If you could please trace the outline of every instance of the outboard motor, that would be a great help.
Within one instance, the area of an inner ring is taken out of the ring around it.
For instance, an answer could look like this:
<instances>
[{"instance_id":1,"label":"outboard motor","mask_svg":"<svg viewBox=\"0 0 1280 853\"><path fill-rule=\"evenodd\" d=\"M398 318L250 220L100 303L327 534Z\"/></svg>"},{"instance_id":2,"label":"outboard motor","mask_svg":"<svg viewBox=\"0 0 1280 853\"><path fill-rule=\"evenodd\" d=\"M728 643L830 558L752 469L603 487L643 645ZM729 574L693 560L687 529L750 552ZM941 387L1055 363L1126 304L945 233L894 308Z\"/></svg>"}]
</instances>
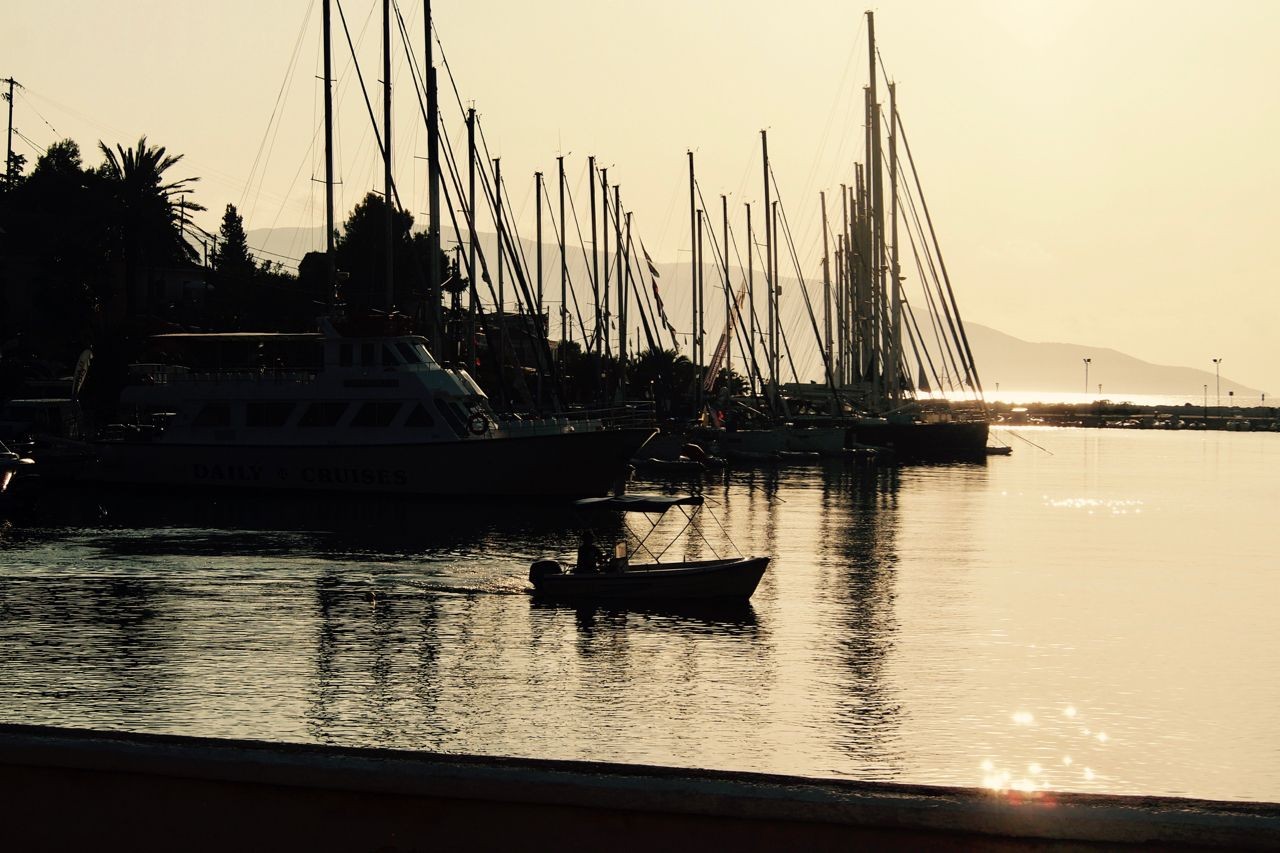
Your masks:
<instances>
[{"instance_id":1,"label":"outboard motor","mask_svg":"<svg viewBox=\"0 0 1280 853\"><path fill-rule=\"evenodd\" d=\"M552 575L558 575L563 573L562 566L558 561L551 559L543 559L534 562L531 566L529 573L529 578L530 582L536 584L538 580L544 577Z\"/></svg>"}]
</instances>

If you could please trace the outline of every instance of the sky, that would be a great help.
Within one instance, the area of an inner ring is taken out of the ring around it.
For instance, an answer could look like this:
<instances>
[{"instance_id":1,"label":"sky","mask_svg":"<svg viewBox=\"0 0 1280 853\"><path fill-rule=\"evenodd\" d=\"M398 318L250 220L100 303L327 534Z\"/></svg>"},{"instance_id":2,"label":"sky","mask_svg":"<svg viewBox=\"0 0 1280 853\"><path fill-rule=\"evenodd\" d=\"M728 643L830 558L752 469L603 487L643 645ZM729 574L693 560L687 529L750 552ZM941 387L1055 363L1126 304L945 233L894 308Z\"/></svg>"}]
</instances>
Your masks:
<instances>
[{"instance_id":1,"label":"sky","mask_svg":"<svg viewBox=\"0 0 1280 853\"><path fill-rule=\"evenodd\" d=\"M1280 2L1236 0L1210 5L1179 0L972 0L884 0L872 7L883 66L897 84L899 107L963 316L1029 341L1067 342L1116 349L1154 363L1221 369L1231 380L1279 394L1280 165L1273 151L1280 132ZM543 170L554 193L556 155L565 154L571 193L585 207L587 154L607 167L655 260L687 263L689 247L687 151L694 151L699 186L719 223L719 194L728 195L735 231L744 231L743 204L762 204L760 130L767 129L772 163L807 278L818 280L821 247L818 194L850 181L863 147L861 100L867 73L865 7L828 0L645 0L539 0L434 0L435 25L462 102L475 106L526 236L533 234L533 172ZM194 199L209 208L201 224L213 231L226 204L236 204L250 229L323 223L319 0L137 0L108 4L48 0L9 9L0 36L0 73L23 84L14 102L15 149L32 159L54 139L74 138L95 165L97 141L132 145L140 136L185 156L174 177L199 176ZM369 122L340 26L335 22L340 217L381 180ZM420 222L425 220L425 132L397 43L393 146L397 182ZM381 81L376 0L345 0L343 5L367 86ZM444 128L461 142L463 124L449 76L441 71ZM422 5L402 0L405 23L421 55ZM670 296L673 314L689 304L683 290Z\"/></svg>"}]
</instances>

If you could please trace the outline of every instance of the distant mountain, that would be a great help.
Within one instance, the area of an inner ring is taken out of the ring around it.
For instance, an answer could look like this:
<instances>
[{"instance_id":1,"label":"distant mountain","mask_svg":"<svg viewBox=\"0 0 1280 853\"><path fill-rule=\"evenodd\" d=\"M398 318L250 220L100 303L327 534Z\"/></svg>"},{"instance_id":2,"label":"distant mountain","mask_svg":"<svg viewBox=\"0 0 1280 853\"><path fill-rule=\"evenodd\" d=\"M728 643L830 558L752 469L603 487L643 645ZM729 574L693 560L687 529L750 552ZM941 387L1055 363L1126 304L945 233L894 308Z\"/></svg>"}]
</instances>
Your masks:
<instances>
[{"instance_id":1,"label":"distant mountain","mask_svg":"<svg viewBox=\"0 0 1280 853\"><path fill-rule=\"evenodd\" d=\"M998 382L1001 391L1085 391L1083 359L1090 358L1088 392L1093 393L1101 383L1105 397L1135 394L1193 396L1200 394L1207 384L1210 395L1215 393L1215 373L1193 368L1151 364L1113 349L1066 343L1038 343L1025 341L980 324L966 322L965 327L985 391L991 397ZM1262 392L1227 380L1224 376L1220 387L1224 398L1230 391L1240 396L1257 397Z\"/></svg>"},{"instance_id":2,"label":"distant mountain","mask_svg":"<svg viewBox=\"0 0 1280 853\"><path fill-rule=\"evenodd\" d=\"M987 396L993 396L998 382L1001 391L1085 392L1083 358L1090 358L1089 391L1094 394L1100 383L1106 397L1133 394L1195 396L1206 386L1215 394L1215 373L1195 368L1151 364L1113 349L1068 343L1029 342L977 323L966 322L966 328ZM262 257L293 268L306 252L323 248L324 227L255 229L247 233L248 245ZM688 264L658 263L661 287L674 324L681 329L689 328L687 288L690 275ZM559 276L558 246L544 243L544 276L549 302L558 298ZM589 262L580 248L572 245L568 253L570 280L576 283L587 282ZM1259 397L1260 391L1222 378L1220 387L1224 399L1230 391L1242 397ZM491 259L494 255L496 236L480 233L481 248ZM532 265L536 244L527 238L520 241L525 256ZM793 294L799 283L784 275L781 282L785 294ZM704 275L709 288L722 275L708 266ZM738 282L740 274L736 267L731 269L733 280ZM450 251L453 245L446 233L445 249ZM587 311L585 302L579 310Z\"/></svg>"},{"instance_id":3,"label":"distant mountain","mask_svg":"<svg viewBox=\"0 0 1280 853\"><path fill-rule=\"evenodd\" d=\"M323 251L325 240L323 225L315 227L298 227L253 229L246 232L246 240L251 252L261 260L267 260L280 263L287 269L296 270L297 264L308 251Z\"/></svg>"}]
</instances>

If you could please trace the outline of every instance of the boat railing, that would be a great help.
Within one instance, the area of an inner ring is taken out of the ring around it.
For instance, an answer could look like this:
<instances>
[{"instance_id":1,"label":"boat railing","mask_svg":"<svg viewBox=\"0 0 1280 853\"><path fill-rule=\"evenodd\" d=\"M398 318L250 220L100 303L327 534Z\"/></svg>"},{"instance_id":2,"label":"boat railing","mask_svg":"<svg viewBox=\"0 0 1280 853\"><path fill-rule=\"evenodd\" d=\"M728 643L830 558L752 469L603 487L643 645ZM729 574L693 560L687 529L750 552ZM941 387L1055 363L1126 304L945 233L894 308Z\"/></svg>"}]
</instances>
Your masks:
<instances>
[{"instance_id":1,"label":"boat railing","mask_svg":"<svg viewBox=\"0 0 1280 853\"><path fill-rule=\"evenodd\" d=\"M158 385L236 383L253 382L265 384L302 384L314 382L317 376L317 372L307 370L262 368L260 369L221 369L213 371L195 371L182 373L162 372L139 374L134 377L136 382L147 385Z\"/></svg>"},{"instance_id":2,"label":"boat railing","mask_svg":"<svg viewBox=\"0 0 1280 853\"><path fill-rule=\"evenodd\" d=\"M613 406L572 409L562 415L570 422L590 421L607 428L650 427L655 424L655 410L652 401L640 401Z\"/></svg>"},{"instance_id":3,"label":"boat railing","mask_svg":"<svg viewBox=\"0 0 1280 853\"><path fill-rule=\"evenodd\" d=\"M565 412L530 418L503 418L500 422L502 432L507 435L521 434L532 435L578 430L617 429L631 427L652 427L654 423L653 407L650 402L607 407L575 408Z\"/></svg>"}]
</instances>

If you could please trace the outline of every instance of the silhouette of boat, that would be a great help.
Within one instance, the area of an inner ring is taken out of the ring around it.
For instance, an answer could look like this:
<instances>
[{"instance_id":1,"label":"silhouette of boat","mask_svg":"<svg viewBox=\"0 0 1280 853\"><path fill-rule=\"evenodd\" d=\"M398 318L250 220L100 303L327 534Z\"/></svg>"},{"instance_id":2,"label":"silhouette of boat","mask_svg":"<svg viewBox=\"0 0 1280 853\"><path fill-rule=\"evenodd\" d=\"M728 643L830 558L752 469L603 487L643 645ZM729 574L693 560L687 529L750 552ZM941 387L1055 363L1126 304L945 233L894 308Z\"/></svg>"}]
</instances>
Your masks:
<instances>
[{"instance_id":1,"label":"silhouette of boat","mask_svg":"<svg viewBox=\"0 0 1280 853\"><path fill-rule=\"evenodd\" d=\"M566 566L556 560L546 559L534 562L528 575L536 597L564 601L744 602L752 596L771 560L766 556L741 556L663 563L654 554L652 563L634 563L623 553L618 553L604 566ZM694 526L703 502L702 496L678 496L626 494L577 501L575 506L582 510L606 510L660 516L672 508L692 507L682 534ZM639 538L636 550L646 549L647 535ZM658 526L654 520L650 533Z\"/></svg>"},{"instance_id":2,"label":"silhouette of boat","mask_svg":"<svg viewBox=\"0 0 1280 853\"><path fill-rule=\"evenodd\" d=\"M132 366L132 382L121 392L121 410L135 414L130 427L117 427L97 443L98 459L84 478L101 483L152 486L217 486L271 490L369 492L438 496L579 497L607 494L625 481L629 460L653 432L645 417L631 409L588 411L541 419L500 419L485 394L465 371L442 366L432 357L422 337L396 331L394 315L379 323L340 324L324 320L318 333L219 333L159 335L152 344L171 355L169 362Z\"/></svg>"}]
</instances>

